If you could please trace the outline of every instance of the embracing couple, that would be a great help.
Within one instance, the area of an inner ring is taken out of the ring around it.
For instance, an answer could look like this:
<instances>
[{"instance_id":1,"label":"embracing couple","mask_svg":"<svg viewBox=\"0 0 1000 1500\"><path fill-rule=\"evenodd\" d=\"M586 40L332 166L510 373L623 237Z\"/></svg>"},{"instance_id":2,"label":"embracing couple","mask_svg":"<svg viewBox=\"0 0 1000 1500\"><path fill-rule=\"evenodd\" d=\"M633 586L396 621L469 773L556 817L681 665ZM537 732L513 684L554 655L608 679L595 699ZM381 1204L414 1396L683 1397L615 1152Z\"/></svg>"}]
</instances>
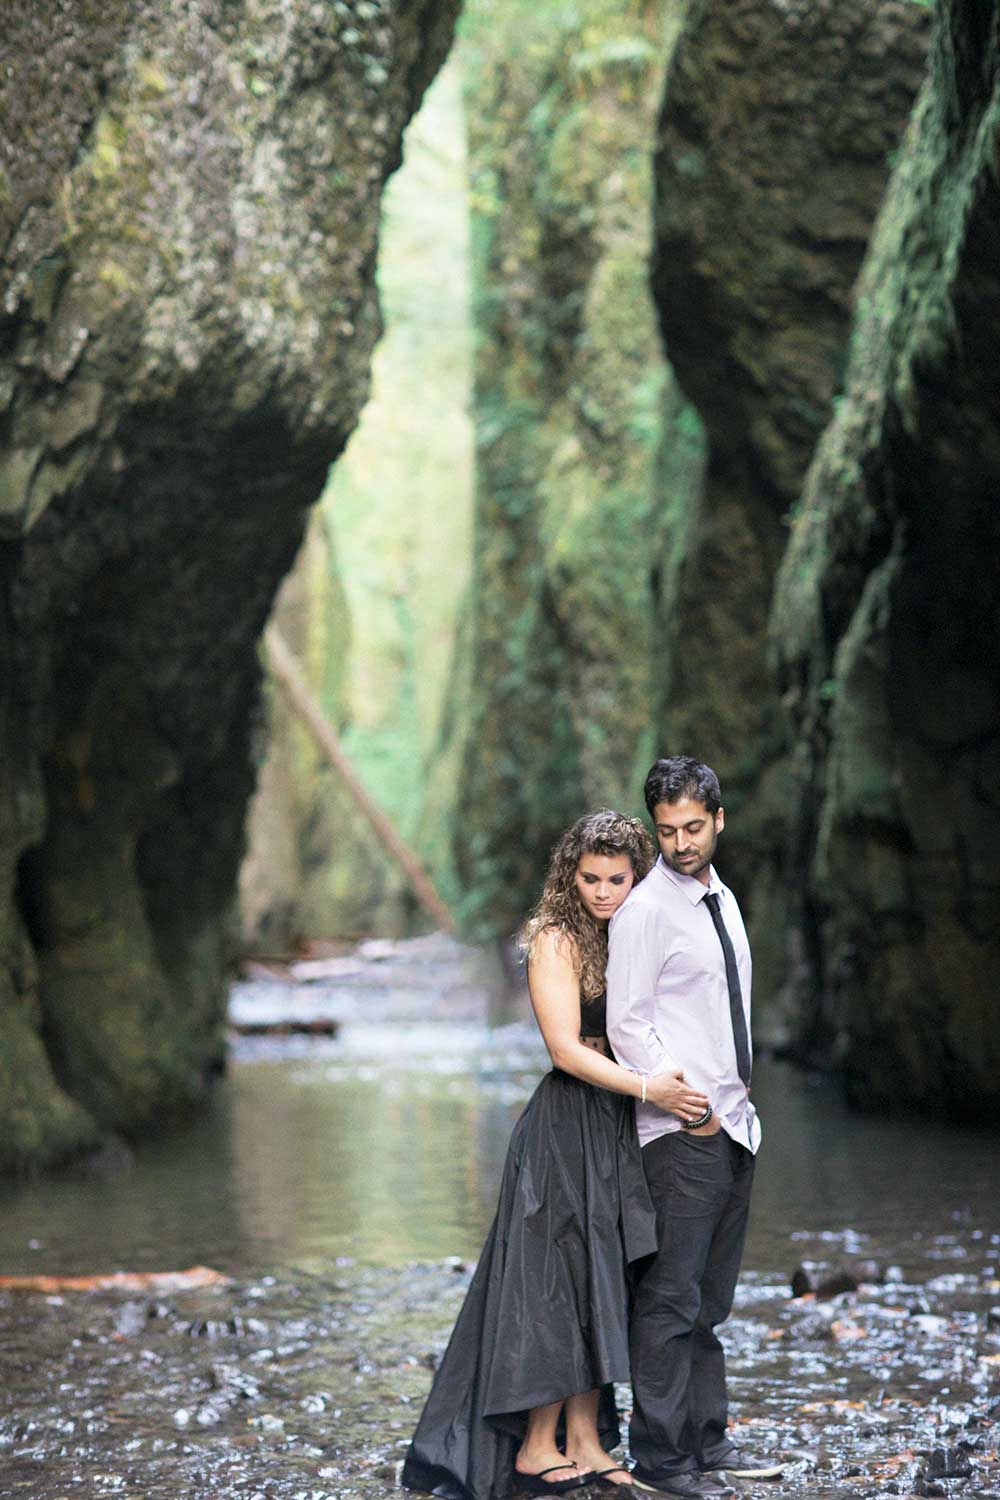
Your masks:
<instances>
[{"instance_id":1,"label":"embracing couple","mask_svg":"<svg viewBox=\"0 0 1000 1500\"><path fill-rule=\"evenodd\" d=\"M724 821L718 778L710 767L685 756L655 761L644 786L660 857L639 820L608 811L593 812L568 829L554 851L539 904L523 930L532 1006L553 1063L514 1128L501 1185L498 1212L404 1463L402 1485L451 1500L507 1500L516 1494L561 1494L590 1485L618 1491L618 1500L646 1491L682 1498L730 1494L726 1476L772 1477L782 1468L735 1445L728 1434L724 1354L715 1330L730 1312L739 1268L760 1128L750 1097L750 950L737 902L711 864ZM631 1471L609 1455L620 1439L613 1384L631 1381L635 1396L630 1429Z\"/></svg>"}]
</instances>

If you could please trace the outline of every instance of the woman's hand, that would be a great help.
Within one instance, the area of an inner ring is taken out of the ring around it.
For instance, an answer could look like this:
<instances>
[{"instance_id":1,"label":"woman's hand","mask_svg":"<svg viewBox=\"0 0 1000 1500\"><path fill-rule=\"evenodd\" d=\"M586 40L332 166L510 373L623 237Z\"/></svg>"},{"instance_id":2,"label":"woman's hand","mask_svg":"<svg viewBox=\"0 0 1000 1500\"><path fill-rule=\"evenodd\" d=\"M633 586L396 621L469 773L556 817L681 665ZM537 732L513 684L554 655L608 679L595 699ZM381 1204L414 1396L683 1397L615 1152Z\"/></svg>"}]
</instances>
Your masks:
<instances>
[{"instance_id":1,"label":"woman's hand","mask_svg":"<svg viewBox=\"0 0 1000 1500\"><path fill-rule=\"evenodd\" d=\"M646 1094L647 1100L663 1110L675 1114L683 1121L698 1119L704 1114L710 1103L707 1096L684 1081L683 1071L679 1068L648 1077ZM708 1127L712 1126L714 1122L709 1120Z\"/></svg>"}]
</instances>

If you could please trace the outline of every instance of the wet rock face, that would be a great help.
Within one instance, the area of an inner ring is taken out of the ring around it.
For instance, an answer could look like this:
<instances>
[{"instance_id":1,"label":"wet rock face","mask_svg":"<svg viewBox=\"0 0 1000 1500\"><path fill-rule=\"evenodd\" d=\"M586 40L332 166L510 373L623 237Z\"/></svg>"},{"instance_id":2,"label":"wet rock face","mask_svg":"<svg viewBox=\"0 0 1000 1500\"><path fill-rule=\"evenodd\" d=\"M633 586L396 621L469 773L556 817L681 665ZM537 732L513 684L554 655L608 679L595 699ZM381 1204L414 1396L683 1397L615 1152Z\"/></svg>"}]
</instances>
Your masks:
<instances>
[{"instance_id":1,"label":"wet rock face","mask_svg":"<svg viewBox=\"0 0 1000 1500\"><path fill-rule=\"evenodd\" d=\"M457 4L414 4L401 16L378 0L328 6L265 4L247 12L222 4L65 7L54 3L13 5L5 18L0 239L2 255L0 571L3 586L0 823L4 894L0 939L0 1168L39 1164L94 1140L102 1128L138 1132L189 1107L219 1064L224 933L241 846L258 681L255 642L331 461L341 449L366 394L369 355L380 325L373 280L380 188L398 162L401 131L448 47Z\"/></svg>"},{"instance_id":2,"label":"wet rock face","mask_svg":"<svg viewBox=\"0 0 1000 1500\"><path fill-rule=\"evenodd\" d=\"M1000 534L995 501L1000 475L1000 202L994 165L1000 137L1000 39L995 8L953 2L940 7L931 76L915 111L862 277L846 394L812 464L776 597L773 627L782 658L783 684L799 736L795 879L804 894L797 926L807 960L800 1001L802 1044L834 1047L858 1101L879 1104L909 1101L957 1115L996 1115L1000 1036L995 980L1000 949L1000 683L994 646L1000 626Z\"/></svg>"},{"instance_id":3,"label":"wet rock face","mask_svg":"<svg viewBox=\"0 0 1000 1500\"><path fill-rule=\"evenodd\" d=\"M473 207L477 522L471 656L472 710L456 828L457 864L473 899L466 914L477 928L510 933L538 894L550 850L561 831L589 806L641 806L641 779L655 749L652 731L661 689L657 658L660 590L670 567L668 536L671 509L683 513L700 475L700 430L665 366L648 287L648 259L652 244L650 151L674 6L669 0L641 4L588 0L571 15L541 7L533 18L514 4L467 9L473 64L468 103Z\"/></svg>"},{"instance_id":4,"label":"wet rock face","mask_svg":"<svg viewBox=\"0 0 1000 1500\"><path fill-rule=\"evenodd\" d=\"M655 159L656 229L653 284L667 351L679 381L708 430L708 467L704 495L684 523L676 585L668 602L669 676L662 739L670 753L698 753L718 767L731 816L725 837L725 871L750 911L761 998L777 990L785 959L774 939L784 922L780 853L790 784L782 763L784 732L764 643L773 583L787 540L787 519L842 380L855 280L896 149L924 71L930 12L908 0L825 0L762 5L756 0L699 0L688 7L667 74Z\"/></svg>"}]
</instances>

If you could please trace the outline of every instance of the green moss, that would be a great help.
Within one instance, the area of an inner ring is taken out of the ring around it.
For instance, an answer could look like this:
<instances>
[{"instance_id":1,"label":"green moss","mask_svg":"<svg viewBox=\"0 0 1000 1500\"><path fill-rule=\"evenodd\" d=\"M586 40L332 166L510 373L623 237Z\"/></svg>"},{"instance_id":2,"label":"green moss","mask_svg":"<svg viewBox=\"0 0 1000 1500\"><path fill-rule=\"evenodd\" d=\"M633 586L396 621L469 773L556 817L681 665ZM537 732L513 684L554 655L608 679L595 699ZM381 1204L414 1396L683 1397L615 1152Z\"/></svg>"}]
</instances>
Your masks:
<instances>
[{"instance_id":1,"label":"green moss","mask_svg":"<svg viewBox=\"0 0 1000 1500\"><path fill-rule=\"evenodd\" d=\"M101 1144L101 1133L92 1117L56 1083L38 1031L5 1005L0 1010L0 1173L7 1175L27 1174L44 1169Z\"/></svg>"},{"instance_id":2,"label":"green moss","mask_svg":"<svg viewBox=\"0 0 1000 1500\"><path fill-rule=\"evenodd\" d=\"M589 804L635 805L653 741L650 713L660 694L658 578L664 570L665 518L673 505L685 513L699 473L677 413L682 405L663 357L648 288L651 189L649 148L662 84L661 41L673 23L674 5L582 3L532 17L518 3L488 4L467 6L464 27L472 41L467 78L473 181L485 186L473 203L474 303L476 326L477 518L469 738L462 778L455 853L470 896L465 915L481 934L509 931L534 897L552 841ZM519 68L506 64L516 35Z\"/></svg>"}]
</instances>

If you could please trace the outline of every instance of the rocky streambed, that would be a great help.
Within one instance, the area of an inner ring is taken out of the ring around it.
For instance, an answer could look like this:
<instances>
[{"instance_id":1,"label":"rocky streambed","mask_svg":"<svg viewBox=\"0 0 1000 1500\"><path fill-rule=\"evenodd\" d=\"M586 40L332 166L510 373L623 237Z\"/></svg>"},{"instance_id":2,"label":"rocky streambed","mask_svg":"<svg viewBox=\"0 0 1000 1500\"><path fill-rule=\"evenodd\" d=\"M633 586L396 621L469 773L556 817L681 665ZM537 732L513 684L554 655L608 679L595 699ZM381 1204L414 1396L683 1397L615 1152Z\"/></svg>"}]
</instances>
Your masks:
<instances>
[{"instance_id":1,"label":"rocky streambed","mask_svg":"<svg viewBox=\"0 0 1000 1500\"><path fill-rule=\"evenodd\" d=\"M391 1268L344 1264L284 1272L209 1290L143 1299L103 1294L33 1297L8 1293L0 1306L5 1372L0 1447L3 1493L50 1500L65 1496L230 1497L299 1500L387 1500L395 1493L397 1466L470 1275L466 1262L440 1260ZM824 1303L790 1298L788 1285L756 1270L745 1275L726 1337L738 1434L790 1459L783 1479L745 1488L762 1496L1000 1495L1000 1313L990 1307L1000 1293L991 1264L860 1288Z\"/></svg>"},{"instance_id":2,"label":"rocky streambed","mask_svg":"<svg viewBox=\"0 0 1000 1500\"><path fill-rule=\"evenodd\" d=\"M0 1291L0 1495L45 1500L126 1496L152 1500L386 1500L489 1221L508 1131L545 1062L529 1022L516 1016L489 1027L491 976L470 956L434 939L378 951L309 982L324 991L292 995L295 979L257 978L235 996L245 1010L308 1005L337 1022L336 1038L240 1039L216 1110L185 1139L143 1151L130 1172L7 1188L0 1204L0 1271L24 1275L161 1271L204 1261L223 1274L218 1282L189 1288L136 1281L115 1289ZM783 1479L744 1487L753 1497L1000 1496L1000 1243L992 1140L986 1133L851 1116L824 1082L765 1059L755 1071L755 1092L765 1124L753 1220L735 1312L726 1329L733 1415L740 1435L789 1459Z\"/></svg>"}]
</instances>

